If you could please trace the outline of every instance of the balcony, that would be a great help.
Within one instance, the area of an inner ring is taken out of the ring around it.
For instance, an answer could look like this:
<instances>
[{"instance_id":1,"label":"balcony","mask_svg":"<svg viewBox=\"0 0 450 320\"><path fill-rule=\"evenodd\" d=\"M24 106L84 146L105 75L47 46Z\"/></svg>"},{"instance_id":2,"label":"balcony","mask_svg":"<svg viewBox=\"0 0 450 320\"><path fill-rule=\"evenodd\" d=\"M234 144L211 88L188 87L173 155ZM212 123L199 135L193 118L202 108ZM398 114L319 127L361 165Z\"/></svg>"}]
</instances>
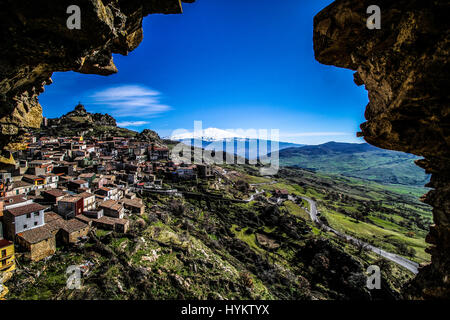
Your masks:
<instances>
[{"instance_id":1,"label":"balcony","mask_svg":"<svg viewBox=\"0 0 450 320\"><path fill-rule=\"evenodd\" d=\"M2 261L9 258L13 256L15 254L12 254L8 255L2 255L0 258L0 264L1 262Z\"/></svg>"},{"instance_id":2,"label":"balcony","mask_svg":"<svg viewBox=\"0 0 450 320\"><path fill-rule=\"evenodd\" d=\"M0 272L3 271L4 271L11 267L15 264L14 260L10 261L12 262L7 263L4 265L0 263Z\"/></svg>"}]
</instances>

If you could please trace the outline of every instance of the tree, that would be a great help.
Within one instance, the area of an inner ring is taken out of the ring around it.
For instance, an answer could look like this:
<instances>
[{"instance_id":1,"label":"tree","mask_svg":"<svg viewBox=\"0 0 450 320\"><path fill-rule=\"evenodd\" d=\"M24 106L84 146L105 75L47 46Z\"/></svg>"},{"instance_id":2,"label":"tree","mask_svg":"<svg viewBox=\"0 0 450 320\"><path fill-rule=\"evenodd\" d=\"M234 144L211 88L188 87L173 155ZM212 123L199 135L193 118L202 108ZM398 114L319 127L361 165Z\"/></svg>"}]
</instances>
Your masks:
<instances>
[{"instance_id":1,"label":"tree","mask_svg":"<svg viewBox=\"0 0 450 320\"><path fill-rule=\"evenodd\" d=\"M411 231L410 231L406 233L406 236L412 238L416 237L415 236L415 233Z\"/></svg>"},{"instance_id":2,"label":"tree","mask_svg":"<svg viewBox=\"0 0 450 320\"><path fill-rule=\"evenodd\" d=\"M368 245L365 243L361 241L357 241L356 244L356 246L358 250L357 254L360 255L368 249Z\"/></svg>"},{"instance_id":3,"label":"tree","mask_svg":"<svg viewBox=\"0 0 450 320\"><path fill-rule=\"evenodd\" d=\"M250 187L248 183L246 181L242 180L238 180L235 185L238 190L243 193L247 193L248 192Z\"/></svg>"},{"instance_id":4,"label":"tree","mask_svg":"<svg viewBox=\"0 0 450 320\"><path fill-rule=\"evenodd\" d=\"M174 200L169 203L169 209L174 215L179 216L183 215L185 211L185 208L182 202L178 200Z\"/></svg>"},{"instance_id":5,"label":"tree","mask_svg":"<svg viewBox=\"0 0 450 320\"><path fill-rule=\"evenodd\" d=\"M410 247L408 250L408 252L407 257L408 255L411 259L412 258L416 256L416 250L414 248Z\"/></svg>"}]
</instances>

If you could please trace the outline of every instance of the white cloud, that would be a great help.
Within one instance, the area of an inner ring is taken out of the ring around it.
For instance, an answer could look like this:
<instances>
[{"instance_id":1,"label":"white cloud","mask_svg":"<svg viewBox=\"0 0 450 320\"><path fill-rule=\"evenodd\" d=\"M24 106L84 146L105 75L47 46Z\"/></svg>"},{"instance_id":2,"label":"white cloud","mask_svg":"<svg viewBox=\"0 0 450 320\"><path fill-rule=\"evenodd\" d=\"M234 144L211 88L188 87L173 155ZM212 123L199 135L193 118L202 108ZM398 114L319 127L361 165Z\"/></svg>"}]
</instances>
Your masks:
<instances>
[{"instance_id":1,"label":"white cloud","mask_svg":"<svg viewBox=\"0 0 450 320\"><path fill-rule=\"evenodd\" d=\"M120 127L136 127L144 125L150 123L147 121L122 121L124 122L119 122L116 124Z\"/></svg>"},{"instance_id":2,"label":"white cloud","mask_svg":"<svg viewBox=\"0 0 450 320\"><path fill-rule=\"evenodd\" d=\"M139 85L123 85L109 88L97 92L90 96L91 104L100 105L102 106L102 112L107 112L116 117L153 117L164 112L171 110L170 106L165 105L160 102L162 94L155 90Z\"/></svg>"}]
</instances>

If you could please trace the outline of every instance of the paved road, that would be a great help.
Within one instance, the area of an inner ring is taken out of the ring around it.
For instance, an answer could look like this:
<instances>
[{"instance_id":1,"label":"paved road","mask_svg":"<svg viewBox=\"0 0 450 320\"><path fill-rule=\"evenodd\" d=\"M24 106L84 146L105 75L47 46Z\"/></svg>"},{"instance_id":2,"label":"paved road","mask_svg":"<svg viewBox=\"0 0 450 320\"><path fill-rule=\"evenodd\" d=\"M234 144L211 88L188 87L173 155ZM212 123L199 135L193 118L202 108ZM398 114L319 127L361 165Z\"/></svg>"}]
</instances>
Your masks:
<instances>
[{"instance_id":1,"label":"paved road","mask_svg":"<svg viewBox=\"0 0 450 320\"><path fill-rule=\"evenodd\" d=\"M417 275L419 264L396 254L391 253L379 248L362 241L351 236L345 234L325 225L318 219L317 214L317 209L315 201L309 198L305 197L300 197L309 203L310 207L309 214L313 222L327 230L334 233L340 237L344 238L349 241L357 245L362 245L366 248L383 257L407 269L413 273ZM290 200L295 200L294 198L290 196Z\"/></svg>"},{"instance_id":2,"label":"paved road","mask_svg":"<svg viewBox=\"0 0 450 320\"><path fill-rule=\"evenodd\" d=\"M250 184L250 186L258 186L271 184L275 184L278 182L276 181L272 181L268 182L264 182L260 183Z\"/></svg>"},{"instance_id":3,"label":"paved road","mask_svg":"<svg viewBox=\"0 0 450 320\"><path fill-rule=\"evenodd\" d=\"M250 202L253 201L256 196L264 193L264 191L258 191L256 188L254 195L253 193L249 199L245 199L244 201L246 202Z\"/></svg>"}]
</instances>

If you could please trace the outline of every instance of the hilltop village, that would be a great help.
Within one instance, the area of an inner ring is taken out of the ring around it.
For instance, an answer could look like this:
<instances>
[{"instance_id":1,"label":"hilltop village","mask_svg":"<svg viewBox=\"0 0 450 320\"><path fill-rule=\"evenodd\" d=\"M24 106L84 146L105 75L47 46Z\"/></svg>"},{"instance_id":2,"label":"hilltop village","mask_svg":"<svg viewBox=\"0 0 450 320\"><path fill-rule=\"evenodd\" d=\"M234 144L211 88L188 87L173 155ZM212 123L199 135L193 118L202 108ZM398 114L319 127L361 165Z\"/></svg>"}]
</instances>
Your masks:
<instances>
[{"instance_id":1,"label":"hilltop village","mask_svg":"<svg viewBox=\"0 0 450 320\"><path fill-rule=\"evenodd\" d=\"M31 261L40 261L54 254L59 245L72 245L87 239L92 229L111 230L125 235L129 229L131 216L140 216L146 211L141 195L147 193L168 193L176 196L180 196L176 189L171 188L166 182L171 182L204 179L215 179L211 167L206 165L189 165L171 162L169 154L169 148L160 141L143 141L138 137L111 136L104 139L93 137L86 138L82 136L66 137L29 135L27 139L26 147L21 151L14 152L15 165L0 171L0 249L1 255L0 270L2 274L15 270L15 250ZM82 107L75 111L84 113Z\"/></svg>"},{"instance_id":2,"label":"hilltop village","mask_svg":"<svg viewBox=\"0 0 450 320\"><path fill-rule=\"evenodd\" d=\"M56 239L66 243L72 243L87 235L90 227L115 230L126 234L129 225L127 216L131 214L141 215L144 211L142 200L135 195L138 191L171 192L163 186L163 181L191 180L201 178L213 178L211 167L204 165L185 165L172 162L169 157L169 149L165 146L136 141L125 137L112 137L107 140L92 138L86 140L81 137L31 137L27 149L19 153L17 158L18 164L13 170L1 170L0 175L2 183L0 206L2 210L2 237L11 241L15 241L26 250L31 260L40 260L55 252Z\"/></svg>"}]
</instances>

